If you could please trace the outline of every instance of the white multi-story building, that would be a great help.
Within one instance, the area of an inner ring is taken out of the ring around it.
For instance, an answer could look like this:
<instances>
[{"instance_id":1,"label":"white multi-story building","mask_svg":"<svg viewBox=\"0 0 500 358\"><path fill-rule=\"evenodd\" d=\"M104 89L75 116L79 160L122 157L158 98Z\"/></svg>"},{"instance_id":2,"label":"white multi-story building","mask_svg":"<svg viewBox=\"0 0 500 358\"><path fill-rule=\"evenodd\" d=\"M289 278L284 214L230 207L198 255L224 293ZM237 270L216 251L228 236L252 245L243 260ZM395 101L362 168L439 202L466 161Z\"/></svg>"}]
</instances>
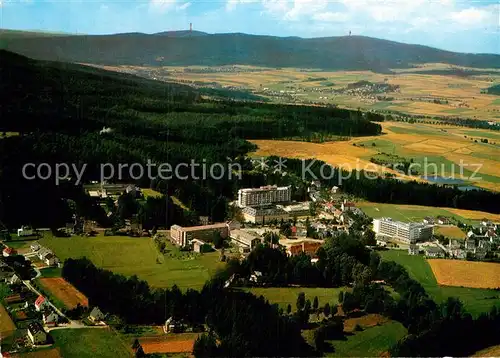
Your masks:
<instances>
[{"instance_id":1,"label":"white multi-story building","mask_svg":"<svg viewBox=\"0 0 500 358\"><path fill-rule=\"evenodd\" d=\"M374 232L378 235L391 237L397 239L406 243L413 244L419 241L425 241L431 239L434 227L420 223L406 223L393 220L389 218L382 218L380 219L374 219L373 222Z\"/></svg>"},{"instance_id":2,"label":"white multi-story building","mask_svg":"<svg viewBox=\"0 0 500 358\"><path fill-rule=\"evenodd\" d=\"M259 188L250 188L240 189L238 192L238 205L241 207L266 205L283 202L287 202L291 201L291 186L282 187L274 186L264 186Z\"/></svg>"}]
</instances>

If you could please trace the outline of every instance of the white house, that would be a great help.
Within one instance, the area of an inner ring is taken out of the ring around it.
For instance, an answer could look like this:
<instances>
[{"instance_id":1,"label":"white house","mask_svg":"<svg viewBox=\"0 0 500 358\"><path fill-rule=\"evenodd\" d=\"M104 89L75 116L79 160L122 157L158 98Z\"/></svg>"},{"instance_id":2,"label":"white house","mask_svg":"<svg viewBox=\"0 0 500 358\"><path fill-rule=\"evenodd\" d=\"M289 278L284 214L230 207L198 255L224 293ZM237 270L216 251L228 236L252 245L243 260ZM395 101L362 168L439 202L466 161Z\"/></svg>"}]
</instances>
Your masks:
<instances>
[{"instance_id":1,"label":"white house","mask_svg":"<svg viewBox=\"0 0 500 358\"><path fill-rule=\"evenodd\" d=\"M37 251L40 249L40 245L36 243L35 243L30 246L30 247L32 251L32 252L36 252Z\"/></svg>"},{"instance_id":2,"label":"white house","mask_svg":"<svg viewBox=\"0 0 500 358\"><path fill-rule=\"evenodd\" d=\"M444 253L442 249L438 247L434 246L428 246L430 247L425 247L424 252L425 252L425 256L431 258L439 258L444 257Z\"/></svg>"},{"instance_id":3,"label":"white house","mask_svg":"<svg viewBox=\"0 0 500 358\"><path fill-rule=\"evenodd\" d=\"M9 283L11 285L17 284L22 282L20 278L15 274L10 278Z\"/></svg>"},{"instance_id":4,"label":"white house","mask_svg":"<svg viewBox=\"0 0 500 358\"><path fill-rule=\"evenodd\" d=\"M254 271L254 272L250 277L250 281L256 283L257 283L261 280L262 276L262 272L258 271Z\"/></svg>"},{"instance_id":5,"label":"white house","mask_svg":"<svg viewBox=\"0 0 500 358\"><path fill-rule=\"evenodd\" d=\"M17 230L18 235L19 237L28 236L32 236L34 233L33 229L27 226L21 226L21 228Z\"/></svg>"},{"instance_id":6,"label":"white house","mask_svg":"<svg viewBox=\"0 0 500 358\"><path fill-rule=\"evenodd\" d=\"M28 326L27 333L30 340L34 345L37 345L46 343L47 339L47 334L44 329L42 325L38 322L37 321L30 323Z\"/></svg>"},{"instance_id":7,"label":"white house","mask_svg":"<svg viewBox=\"0 0 500 358\"><path fill-rule=\"evenodd\" d=\"M40 311L46 307L50 306L46 298L45 297L40 295L36 300L34 306L35 304L35 307L36 311Z\"/></svg>"},{"instance_id":8,"label":"white house","mask_svg":"<svg viewBox=\"0 0 500 358\"><path fill-rule=\"evenodd\" d=\"M54 254L49 252L45 257L44 260L47 266L51 266L56 265L59 261L58 259Z\"/></svg>"},{"instance_id":9,"label":"white house","mask_svg":"<svg viewBox=\"0 0 500 358\"><path fill-rule=\"evenodd\" d=\"M89 315L90 320L91 320L94 322L98 322L103 320L105 316L97 306L93 308L93 309Z\"/></svg>"},{"instance_id":10,"label":"white house","mask_svg":"<svg viewBox=\"0 0 500 358\"><path fill-rule=\"evenodd\" d=\"M418 255L419 253L419 248L418 246L414 244L410 244L409 247L408 251L409 255Z\"/></svg>"},{"instance_id":11,"label":"white house","mask_svg":"<svg viewBox=\"0 0 500 358\"><path fill-rule=\"evenodd\" d=\"M59 316L54 312L52 311L43 314L43 320L44 324L48 325L48 326L57 324L59 320Z\"/></svg>"}]
</instances>

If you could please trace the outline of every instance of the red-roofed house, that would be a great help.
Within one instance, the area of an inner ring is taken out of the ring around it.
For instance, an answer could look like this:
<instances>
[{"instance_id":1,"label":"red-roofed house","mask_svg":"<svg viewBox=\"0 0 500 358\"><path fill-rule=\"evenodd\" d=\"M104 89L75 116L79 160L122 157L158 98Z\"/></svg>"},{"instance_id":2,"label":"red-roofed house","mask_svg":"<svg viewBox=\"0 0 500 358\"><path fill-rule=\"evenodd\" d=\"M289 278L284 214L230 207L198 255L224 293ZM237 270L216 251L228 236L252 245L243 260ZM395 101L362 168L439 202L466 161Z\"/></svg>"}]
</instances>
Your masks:
<instances>
[{"instance_id":1,"label":"red-roofed house","mask_svg":"<svg viewBox=\"0 0 500 358\"><path fill-rule=\"evenodd\" d=\"M17 254L16 250L12 248L8 247L6 247L3 251L3 256L6 257L7 257Z\"/></svg>"},{"instance_id":2,"label":"red-roofed house","mask_svg":"<svg viewBox=\"0 0 500 358\"><path fill-rule=\"evenodd\" d=\"M351 202L349 202L345 201L341 206L341 209L343 212L353 210L351 209L355 208L355 203Z\"/></svg>"},{"instance_id":3,"label":"red-roofed house","mask_svg":"<svg viewBox=\"0 0 500 358\"><path fill-rule=\"evenodd\" d=\"M48 305L48 302L44 296L40 296L36 299L35 304L35 309L38 311L42 311L40 310Z\"/></svg>"},{"instance_id":4,"label":"red-roofed house","mask_svg":"<svg viewBox=\"0 0 500 358\"><path fill-rule=\"evenodd\" d=\"M287 250L287 254L291 256L295 256L300 254L302 252L312 257L315 257L317 249L323 244L320 242L311 242L305 241L307 242L302 242L301 244L295 245L290 246Z\"/></svg>"}]
</instances>

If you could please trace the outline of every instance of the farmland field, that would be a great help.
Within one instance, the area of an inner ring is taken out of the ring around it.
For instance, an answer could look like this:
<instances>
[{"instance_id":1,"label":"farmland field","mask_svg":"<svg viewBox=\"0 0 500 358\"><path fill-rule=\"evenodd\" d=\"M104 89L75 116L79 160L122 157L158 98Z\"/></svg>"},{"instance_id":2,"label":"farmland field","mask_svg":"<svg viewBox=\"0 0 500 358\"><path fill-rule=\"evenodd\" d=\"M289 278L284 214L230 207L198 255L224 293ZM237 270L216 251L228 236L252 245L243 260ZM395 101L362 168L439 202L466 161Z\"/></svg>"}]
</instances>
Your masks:
<instances>
[{"instance_id":1,"label":"farmland field","mask_svg":"<svg viewBox=\"0 0 500 358\"><path fill-rule=\"evenodd\" d=\"M41 286L47 290L66 306L66 308L71 309L75 308L79 304L82 306L88 307L88 301L87 297L80 292L72 285L62 278L40 278L39 281Z\"/></svg>"},{"instance_id":2,"label":"farmland field","mask_svg":"<svg viewBox=\"0 0 500 358\"><path fill-rule=\"evenodd\" d=\"M301 159L310 159L314 158L347 170L359 170L364 169L380 173L391 173L402 179L408 179L420 181L428 181L423 177L434 176L459 180L461 185L472 185L487 189L500 191L500 146L486 143L463 134L463 128L457 127L422 124L413 124L398 122L383 122L382 126L384 134L380 136L356 138L346 141L318 143L285 141L281 140L252 140L258 147L257 151L251 154L256 157L273 155ZM381 154L388 155L395 155L407 161L413 160L413 169L417 171L418 175L395 170L382 165L376 165L370 162L371 158ZM499 134L492 131L482 130L476 130L484 137Z\"/></svg>"},{"instance_id":3,"label":"farmland field","mask_svg":"<svg viewBox=\"0 0 500 358\"><path fill-rule=\"evenodd\" d=\"M500 264L496 263L463 261L439 259L433 259L428 261L437 280L438 284L450 286L458 286L478 288L500 288Z\"/></svg>"},{"instance_id":4,"label":"farmland field","mask_svg":"<svg viewBox=\"0 0 500 358\"><path fill-rule=\"evenodd\" d=\"M223 267L223 263L219 262L219 253L215 252L202 254L198 254L190 252L180 252L179 249L167 242L168 254L160 256L151 238L134 238L122 236L73 237L69 238L58 238L47 235L39 241L41 245L51 248L62 261L68 258L88 257L96 266L127 276L137 275L141 279L145 280L154 287L170 287L175 284L182 289L192 288L199 289L208 280L218 267Z\"/></svg>"},{"instance_id":5,"label":"farmland field","mask_svg":"<svg viewBox=\"0 0 500 358\"><path fill-rule=\"evenodd\" d=\"M277 304L286 311L288 303L292 306L292 311L296 311L296 305L297 297L300 292L304 292L306 296L312 303L316 295L318 298L320 307L324 306L327 302L331 305L338 304L338 296L339 292L349 290L348 288L318 288L296 287L277 287L275 288L250 288L245 290L253 294L258 297L262 295L266 299L272 304Z\"/></svg>"},{"instance_id":6,"label":"farmland field","mask_svg":"<svg viewBox=\"0 0 500 358\"><path fill-rule=\"evenodd\" d=\"M500 345L498 345L496 346L490 347L482 350L472 355L472 357L500 357Z\"/></svg>"},{"instance_id":7,"label":"farmland field","mask_svg":"<svg viewBox=\"0 0 500 358\"><path fill-rule=\"evenodd\" d=\"M185 334L181 334L153 336L143 336L138 338L139 342L143 348L143 349L146 354L161 353L191 353L193 349L194 343L199 334L193 334L187 333Z\"/></svg>"},{"instance_id":8,"label":"farmland field","mask_svg":"<svg viewBox=\"0 0 500 358\"><path fill-rule=\"evenodd\" d=\"M500 214L492 214L484 212L467 210L463 210L451 208L440 208L424 206L391 204L366 202L360 202L355 204L369 216L373 218L391 217L395 220L406 222L415 221L421 221L427 216L435 217L438 216L442 216L451 217L465 223L471 223L478 220L485 219L491 220L496 222L500 220Z\"/></svg>"},{"instance_id":9,"label":"farmland field","mask_svg":"<svg viewBox=\"0 0 500 358\"><path fill-rule=\"evenodd\" d=\"M193 83L217 83L223 86L232 86L253 91L277 102L300 102L306 100L326 104L336 104L344 107L370 109L387 109L412 114L423 114L433 116L454 116L459 115L465 117L498 120L498 112L500 104L495 95L483 94L481 90L489 87L500 79L500 71L490 70L488 75L462 76L453 76L454 71L465 69L457 66L447 67L442 64L425 64L411 69L395 69L392 74L381 74L368 71L314 71L314 73L292 68L267 68L248 66L238 66L239 72L222 72L216 71L204 73L184 71L186 67L167 66L154 68L155 73L161 72L171 81L185 81ZM348 85L362 80L399 86L399 91L386 93L388 100L381 100L343 93L335 93L331 91L344 88ZM124 66L124 70L140 73L149 67L131 66ZM108 66L108 70L121 71L123 66ZM433 74L433 70L441 70L444 74ZM288 92L288 96L284 98L280 91ZM191 69L198 67L190 65ZM443 75L448 71L450 75Z\"/></svg>"},{"instance_id":10,"label":"farmland field","mask_svg":"<svg viewBox=\"0 0 500 358\"><path fill-rule=\"evenodd\" d=\"M84 328L80 329L61 329L50 331L55 342L55 346L59 348L64 358L92 358L97 357L102 358L129 357L133 356L132 351L111 329L107 328L97 329Z\"/></svg>"},{"instance_id":11,"label":"farmland field","mask_svg":"<svg viewBox=\"0 0 500 358\"><path fill-rule=\"evenodd\" d=\"M443 286L439 285L429 264L426 259L422 256L417 255L413 256L408 255L407 251L401 250L390 250L379 252L384 260L397 262L406 268L412 278L420 282L428 294L438 303L445 301L449 297L458 297L463 303L468 312L476 316L483 312L487 312L495 305L500 305L500 296L499 292L491 289L470 288L462 287Z\"/></svg>"},{"instance_id":12,"label":"farmland field","mask_svg":"<svg viewBox=\"0 0 500 358\"><path fill-rule=\"evenodd\" d=\"M3 338L4 337L11 334L12 333L16 330L16 327L14 323L10 317L4 306L0 303L0 334Z\"/></svg>"},{"instance_id":13,"label":"farmland field","mask_svg":"<svg viewBox=\"0 0 500 358\"><path fill-rule=\"evenodd\" d=\"M458 239L462 240L466 238L466 235L461 229L454 225L448 225L446 226L435 226L434 231L435 234L440 234L448 238L453 239Z\"/></svg>"},{"instance_id":14,"label":"farmland field","mask_svg":"<svg viewBox=\"0 0 500 358\"><path fill-rule=\"evenodd\" d=\"M327 353L326 356L335 357L376 357L386 352L395 344L406 335L406 330L404 326L398 322L391 321L382 325L369 328L361 332L357 332L353 335L346 338L348 339L344 341L336 340L328 342L333 345L335 352L333 353Z\"/></svg>"}]
</instances>

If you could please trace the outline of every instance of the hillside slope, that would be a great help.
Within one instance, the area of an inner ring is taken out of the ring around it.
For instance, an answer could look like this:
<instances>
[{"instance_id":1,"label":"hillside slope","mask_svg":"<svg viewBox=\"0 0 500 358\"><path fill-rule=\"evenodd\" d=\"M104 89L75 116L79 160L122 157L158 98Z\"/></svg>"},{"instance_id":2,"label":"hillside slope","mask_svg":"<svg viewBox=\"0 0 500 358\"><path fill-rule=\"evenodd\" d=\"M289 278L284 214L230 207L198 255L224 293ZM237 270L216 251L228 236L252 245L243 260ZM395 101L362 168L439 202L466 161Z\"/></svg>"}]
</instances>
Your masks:
<instances>
[{"instance_id":1,"label":"hillside slope","mask_svg":"<svg viewBox=\"0 0 500 358\"><path fill-rule=\"evenodd\" d=\"M224 65L233 64L278 67L318 68L336 70L371 70L379 72L386 72L393 68L407 68L416 63L432 63L439 62L478 68L500 68L500 55L484 54L464 54L445 51L418 45L412 45L360 36L329 37L307 39L292 37L286 38L240 34L208 34L196 32L189 34L184 31L153 34L134 33L110 35L47 36L43 37L20 36L12 37L0 36L3 48L37 59L115 65Z\"/></svg>"}]
</instances>

